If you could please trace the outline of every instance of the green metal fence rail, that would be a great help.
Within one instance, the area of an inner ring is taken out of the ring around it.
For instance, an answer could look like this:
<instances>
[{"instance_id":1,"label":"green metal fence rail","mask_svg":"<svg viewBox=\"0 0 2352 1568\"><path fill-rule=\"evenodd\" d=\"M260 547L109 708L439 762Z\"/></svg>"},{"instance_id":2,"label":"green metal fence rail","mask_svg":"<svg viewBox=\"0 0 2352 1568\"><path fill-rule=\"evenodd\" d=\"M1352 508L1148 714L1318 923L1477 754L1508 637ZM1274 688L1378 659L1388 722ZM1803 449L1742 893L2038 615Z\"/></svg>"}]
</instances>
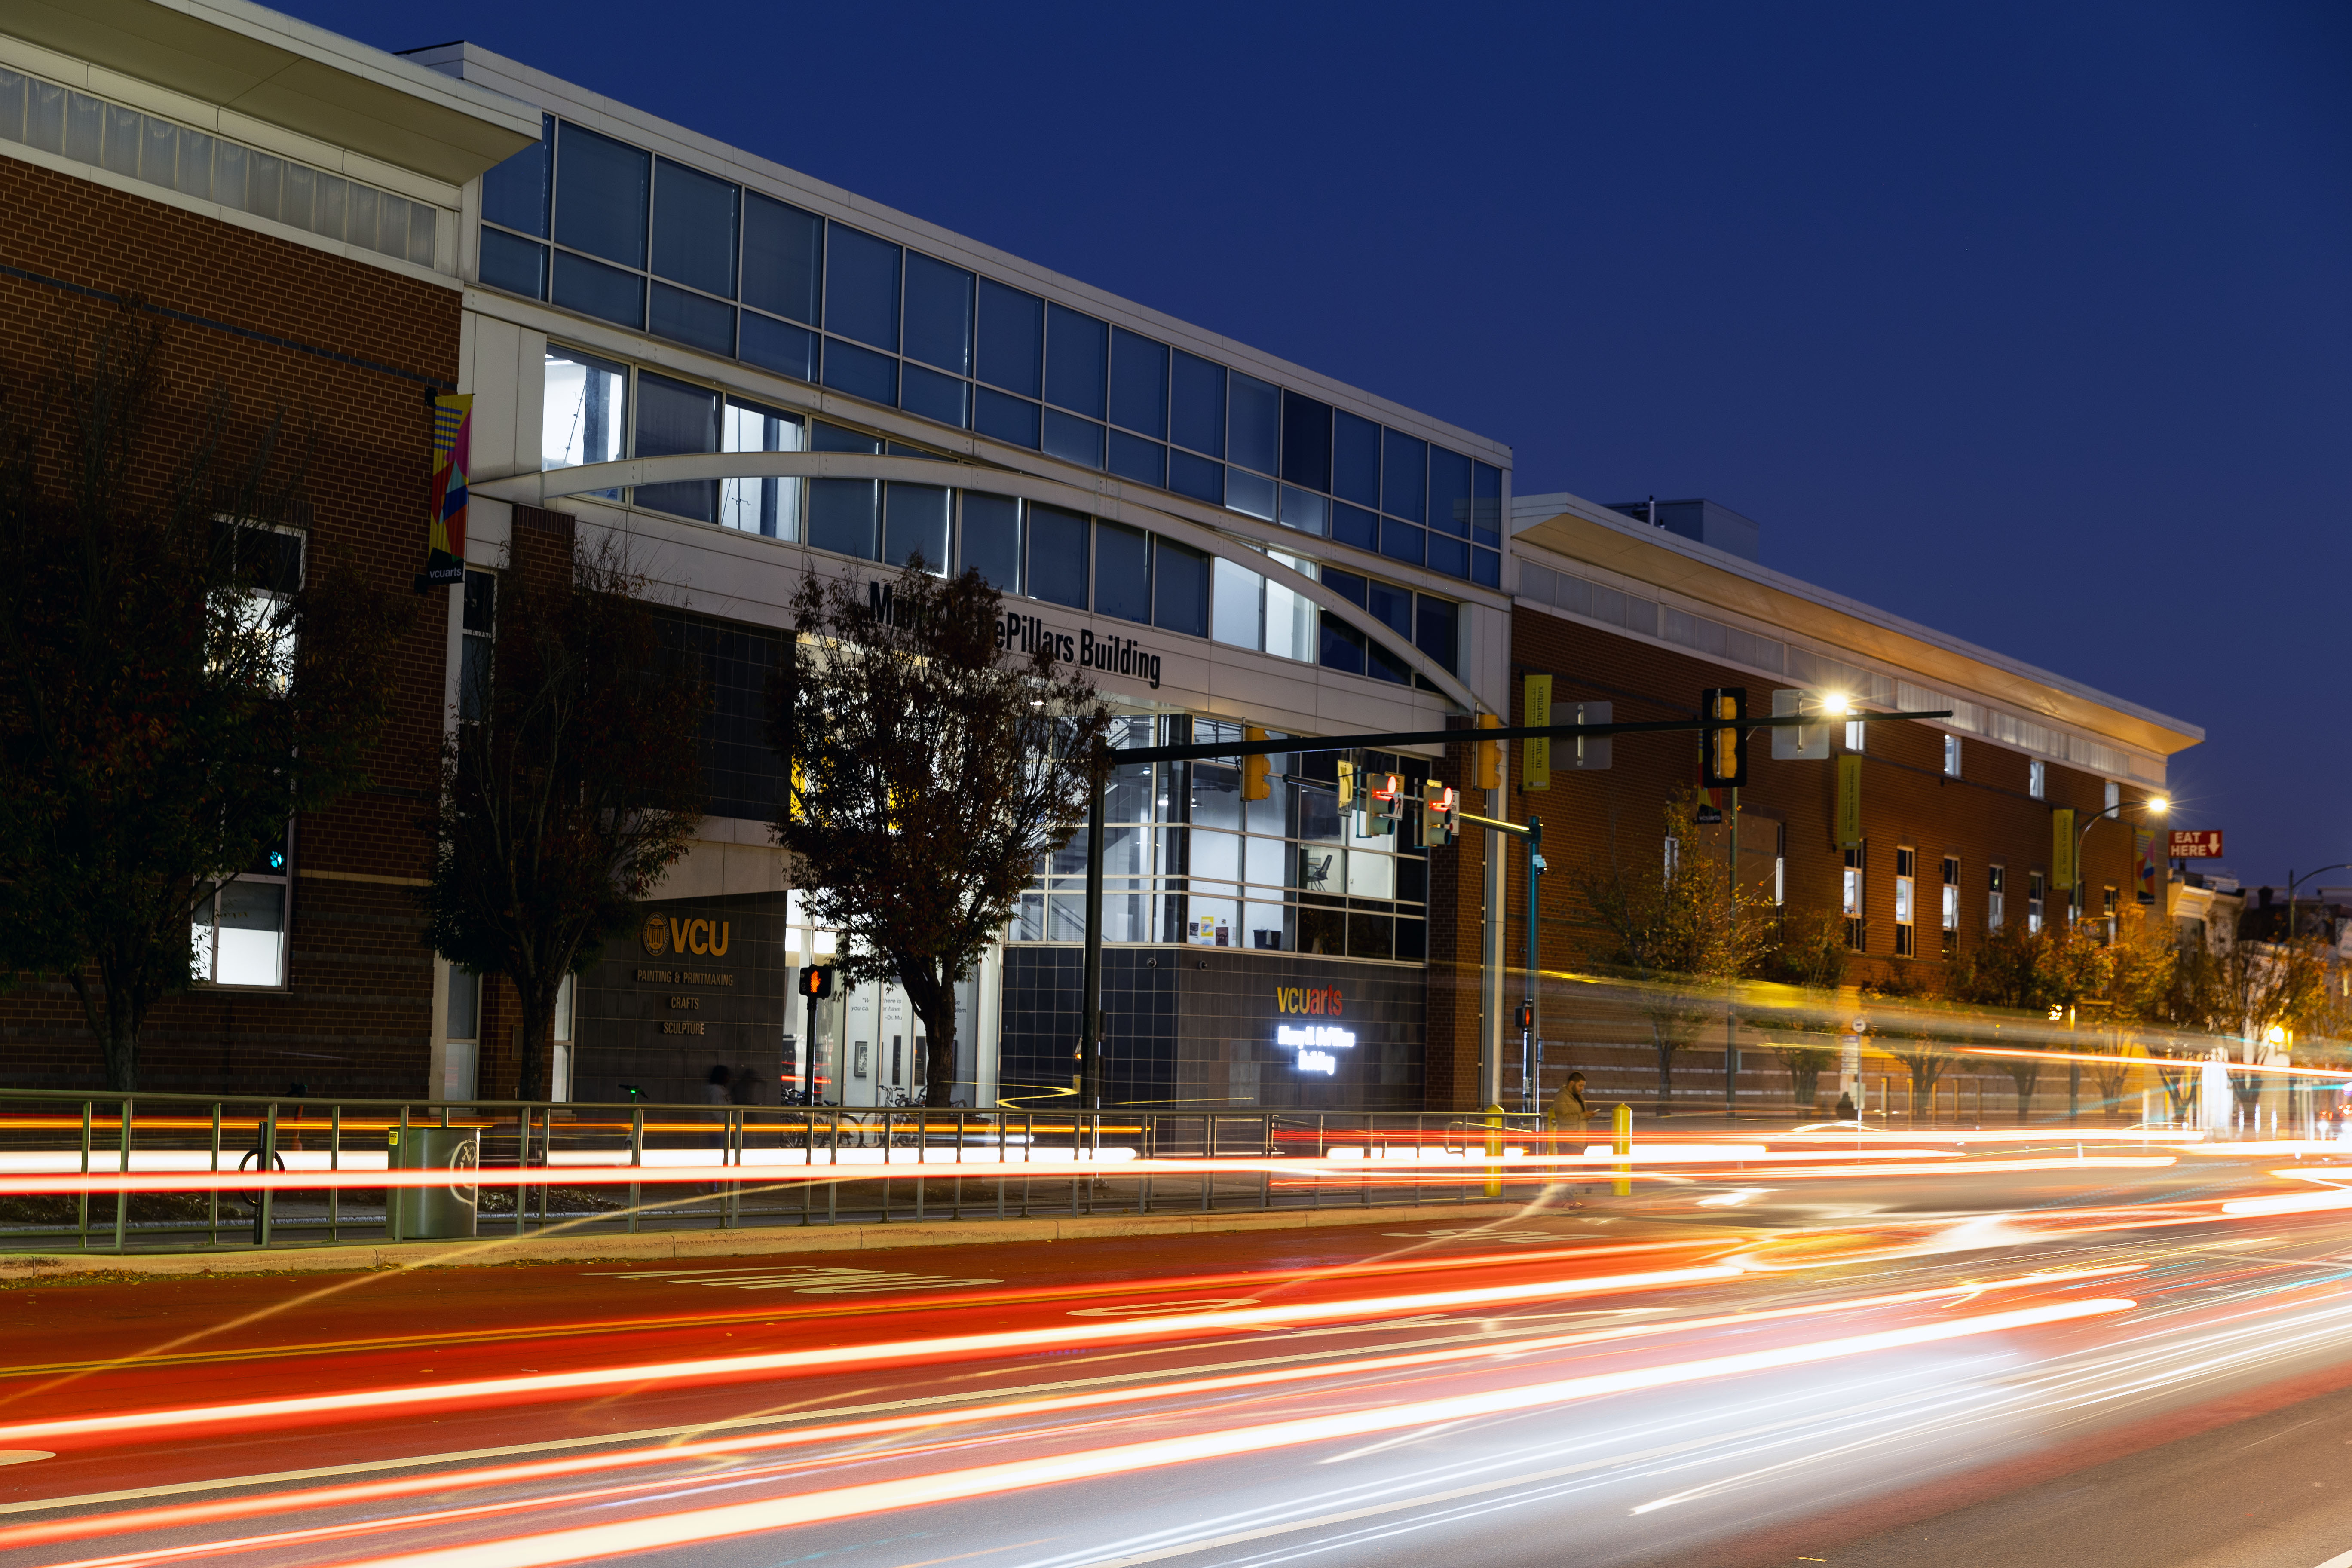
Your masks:
<instances>
[{"instance_id":1,"label":"green metal fence rail","mask_svg":"<svg viewBox=\"0 0 2352 1568\"><path fill-rule=\"evenodd\" d=\"M1045 1215L1135 1214L1465 1203L1503 1192L1532 1198L1549 1176L1476 1161L1538 1140L1538 1121L1526 1114L1159 1110L1055 1110L308 1099L0 1090L0 1252L231 1251L410 1239L394 1193L473 1194L475 1235L484 1237L650 1230L945 1221ZM474 1162L440 1177L405 1173L369 1186L366 1175L439 1132L473 1133Z\"/></svg>"}]
</instances>

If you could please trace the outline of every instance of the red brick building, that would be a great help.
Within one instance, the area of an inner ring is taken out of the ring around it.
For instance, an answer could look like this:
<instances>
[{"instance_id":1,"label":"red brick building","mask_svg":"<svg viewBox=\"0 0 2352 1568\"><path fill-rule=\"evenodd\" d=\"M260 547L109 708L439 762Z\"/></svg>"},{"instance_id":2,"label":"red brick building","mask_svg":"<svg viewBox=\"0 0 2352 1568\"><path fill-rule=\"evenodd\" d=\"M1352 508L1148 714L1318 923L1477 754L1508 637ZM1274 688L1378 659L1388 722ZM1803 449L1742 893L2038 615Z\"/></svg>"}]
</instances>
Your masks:
<instances>
[{"instance_id":1,"label":"red brick building","mask_svg":"<svg viewBox=\"0 0 2352 1568\"><path fill-rule=\"evenodd\" d=\"M1572 721L1576 704L1608 704L1589 717L1623 721L1696 719L1704 689L1744 687L1750 714L1770 715L1775 689L1845 695L1858 711L1951 710L1947 720L1828 726L1829 757L1778 761L1766 731L1752 734L1749 779L1738 805L1739 880L1795 922L1835 912L1849 942L1845 984L1932 991L1949 963L2006 922L2063 922L2068 893L2053 876L2062 837L2082 845L2083 917L2108 931L2141 906L2142 880L2162 919L2162 851L2147 858L2134 834L2164 825L2146 804L2162 794L2167 757L2203 738L2195 727L1770 571L1744 557L1570 495L1519 497L1513 511L1512 720L1524 718L1528 679L1549 678L1553 721ZM1699 782L1699 741L1694 733L1618 737L1604 765L1579 770L1564 742L1554 743L1549 788L1527 790L1524 747L1512 747L1504 814L1545 822L1540 946L1547 1082L1555 1087L1571 1066L1588 1072L1599 1099L1655 1100L1656 1058L1639 1020L1569 977L1613 945L1574 885L1580 871L1656 868L1683 847L1666 844L1664 803ZM1455 982L1448 993L1432 964L1431 1103L1468 1107L1479 1097L1475 953L1449 952ZM1724 1103L1724 1047L1713 1035L1676 1055L1674 1093L1697 1109ZM1504 873L1507 1013L1521 995L1526 935L1525 864L1514 843ZM1740 1104L1785 1104L1789 1079L1749 1030L1736 1086ZM1486 847L1467 835L1447 898L1458 940L1475 931ZM1837 829L1840 771L1860 772L1860 844L1848 846ZM1507 1104L1517 1104L1520 1047L1507 1022L1499 1055ZM1730 824L1699 830L1723 856Z\"/></svg>"},{"instance_id":2,"label":"red brick building","mask_svg":"<svg viewBox=\"0 0 2352 1568\"><path fill-rule=\"evenodd\" d=\"M162 328L162 402L149 452L162 489L218 395L229 400L232 445L249 444L274 417L285 419L284 463L307 462L299 523L309 552L335 551L404 596L423 562L432 392L456 389L462 329L456 220L464 184L538 134L538 117L478 89L265 11L113 7L102 18L67 7L16 11L0 28L0 375L25 416L57 355L88 352L101 328L125 312ZM237 889L211 955L215 982L159 1006L142 1034L142 1086L152 1091L270 1091L300 1080L342 1095L414 1092L425 1079L436 975L413 894L427 866L429 842L417 826L434 797L449 629L443 595L435 595L383 657L396 665L397 711L370 764L371 787L293 830L287 873ZM97 1049L67 988L31 983L0 996L0 1058L10 1087L92 1087L103 1082Z\"/></svg>"}]
</instances>

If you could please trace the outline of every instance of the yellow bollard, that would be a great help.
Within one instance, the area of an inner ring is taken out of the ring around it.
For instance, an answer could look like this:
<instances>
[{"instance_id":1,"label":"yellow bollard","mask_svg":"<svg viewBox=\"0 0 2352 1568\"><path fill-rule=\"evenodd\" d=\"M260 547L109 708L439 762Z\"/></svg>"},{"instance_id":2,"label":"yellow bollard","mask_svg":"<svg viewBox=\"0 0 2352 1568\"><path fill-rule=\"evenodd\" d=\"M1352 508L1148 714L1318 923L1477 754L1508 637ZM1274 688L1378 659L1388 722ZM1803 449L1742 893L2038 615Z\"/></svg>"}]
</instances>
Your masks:
<instances>
[{"instance_id":1,"label":"yellow bollard","mask_svg":"<svg viewBox=\"0 0 2352 1568\"><path fill-rule=\"evenodd\" d=\"M1615 1110L1613 1120L1613 1151L1620 1159L1614 1169L1620 1173L1612 1185L1616 1196L1629 1196L1632 1190L1630 1156L1632 1150L1632 1136L1633 1115L1628 1104L1620 1101Z\"/></svg>"},{"instance_id":2,"label":"yellow bollard","mask_svg":"<svg viewBox=\"0 0 2352 1568\"><path fill-rule=\"evenodd\" d=\"M1498 1103L1487 1108L1487 1127L1486 1153L1498 1162L1504 1153L1505 1110ZM1498 1163L1489 1166L1485 1192L1490 1199L1502 1195L1502 1166Z\"/></svg>"}]
</instances>

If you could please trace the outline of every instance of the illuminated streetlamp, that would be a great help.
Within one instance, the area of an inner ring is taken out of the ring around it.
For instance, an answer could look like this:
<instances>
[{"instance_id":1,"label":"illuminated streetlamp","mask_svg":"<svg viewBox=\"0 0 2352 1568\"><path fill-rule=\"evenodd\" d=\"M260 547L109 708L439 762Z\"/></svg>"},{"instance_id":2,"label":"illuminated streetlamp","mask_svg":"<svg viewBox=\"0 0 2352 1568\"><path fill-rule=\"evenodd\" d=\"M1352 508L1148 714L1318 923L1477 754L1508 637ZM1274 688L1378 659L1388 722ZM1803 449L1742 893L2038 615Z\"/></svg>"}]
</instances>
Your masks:
<instances>
[{"instance_id":1,"label":"illuminated streetlamp","mask_svg":"<svg viewBox=\"0 0 2352 1568\"><path fill-rule=\"evenodd\" d=\"M2104 808L2084 821L2079 832L2074 866L2075 878L2070 891L2070 922L2078 918L2084 904L2082 893L2084 887L2083 852L2089 828L2098 821L2120 812L2126 802L2119 799L2116 805ZM2150 815L2160 816L2168 812L2169 802L2166 796L2150 796L2142 804Z\"/></svg>"}]
</instances>

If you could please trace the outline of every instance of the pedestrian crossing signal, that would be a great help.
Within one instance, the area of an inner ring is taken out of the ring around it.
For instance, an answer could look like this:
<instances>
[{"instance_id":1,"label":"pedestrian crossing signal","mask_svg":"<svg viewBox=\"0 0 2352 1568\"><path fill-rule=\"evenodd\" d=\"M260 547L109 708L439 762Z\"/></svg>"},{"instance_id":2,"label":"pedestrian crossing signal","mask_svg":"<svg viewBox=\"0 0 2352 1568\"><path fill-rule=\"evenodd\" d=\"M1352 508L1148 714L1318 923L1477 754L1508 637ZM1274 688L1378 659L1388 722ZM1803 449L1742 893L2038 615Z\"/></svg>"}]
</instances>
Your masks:
<instances>
[{"instance_id":1,"label":"pedestrian crossing signal","mask_svg":"<svg viewBox=\"0 0 2352 1568\"><path fill-rule=\"evenodd\" d=\"M805 966L801 973L799 989L801 994L805 997L822 999L829 997L834 990L835 970L833 965Z\"/></svg>"}]
</instances>

